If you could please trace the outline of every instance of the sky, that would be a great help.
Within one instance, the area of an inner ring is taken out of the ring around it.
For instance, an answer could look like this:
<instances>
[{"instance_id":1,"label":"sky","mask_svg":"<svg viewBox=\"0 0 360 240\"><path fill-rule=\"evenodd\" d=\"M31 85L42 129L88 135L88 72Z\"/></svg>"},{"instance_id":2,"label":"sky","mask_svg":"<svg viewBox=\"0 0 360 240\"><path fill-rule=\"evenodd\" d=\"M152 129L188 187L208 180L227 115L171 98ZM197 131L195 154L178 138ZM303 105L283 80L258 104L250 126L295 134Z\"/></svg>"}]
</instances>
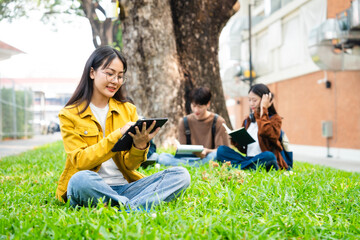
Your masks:
<instances>
[{"instance_id":1,"label":"sky","mask_svg":"<svg viewBox=\"0 0 360 240\"><path fill-rule=\"evenodd\" d=\"M86 18L77 16L59 16L62 18L54 20L55 26L51 24L45 24L40 21L40 14L33 11L28 19L24 18L23 19L15 20L11 23L4 21L0 21L0 40L26 53L24 54L19 54L0 62L0 77L5 78L80 78L86 61L95 48L92 42L92 37L90 24ZM65 18L72 23L64 21Z\"/></svg>"}]
</instances>

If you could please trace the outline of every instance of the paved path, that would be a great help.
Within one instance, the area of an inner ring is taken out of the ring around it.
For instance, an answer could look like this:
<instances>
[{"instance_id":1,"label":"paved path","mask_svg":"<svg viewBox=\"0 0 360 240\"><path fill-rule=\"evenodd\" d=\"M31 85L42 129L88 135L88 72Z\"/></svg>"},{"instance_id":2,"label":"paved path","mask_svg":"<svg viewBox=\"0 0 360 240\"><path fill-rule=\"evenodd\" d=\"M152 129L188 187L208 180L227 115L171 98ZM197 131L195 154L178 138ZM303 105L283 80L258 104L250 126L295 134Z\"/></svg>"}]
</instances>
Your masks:
<instances>
[{"instance_id":1,"label":"paved path","mask_svg":"<svg viewBox=\"0 0 360 240\"><path fill-rule=\"evenodd\" d=\"M306 155L294 154L295 165L296 161L322 165L347 171L352 172L360 172L360 159L356 160L342 159L334 157L329 158L327 157L315 157L308 155ZM296 165L295 168L296 170Z\"/></svg>"},{"instance_id":2,"label":"paved path","mask_svg":"<svg viewBox=\"0 0 360 240\"><path fill-rule=\"evenodd\" d=\"M0 159L3 157L12 155L16 155L21 153L35 148L36 147L53 142L60 140L61 140L61 135L59 132L55 132L57 133L46 135L37 135L30 139L22 140L12 140L0 141Z\"/></svg>"},{"instance_id":3,"label":"paved path","mask_svg":"<svg viewBox=\"0 0 360 240\"><path fill-rule=\"evenodd\" d=\"M59 132L48 135L39 135L35 136L31 139L25 140L16 140L0 141L0 158L7 156L19 154L26 151L33 149L36 147L56 141L61 140L61 136ZM360 172L360 158L358 161L352 160L342 159L336 158L318 157L314 157L310 155L304 155L294 154L295 164L295 170L296 168L296 161L303 162L307 162L313 164L318 164L339 169L352 172Z\"/></svg>"}]
</instances>

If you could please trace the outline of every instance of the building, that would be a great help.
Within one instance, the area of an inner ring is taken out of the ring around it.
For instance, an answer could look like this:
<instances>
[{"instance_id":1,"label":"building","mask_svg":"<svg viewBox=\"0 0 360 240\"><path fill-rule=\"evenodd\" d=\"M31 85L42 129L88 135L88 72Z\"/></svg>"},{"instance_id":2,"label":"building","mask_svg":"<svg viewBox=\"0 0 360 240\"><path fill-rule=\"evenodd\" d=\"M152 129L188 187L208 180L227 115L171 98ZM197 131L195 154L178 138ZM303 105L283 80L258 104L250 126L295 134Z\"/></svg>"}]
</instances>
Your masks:
<instances>
[{"instance_id":1,"label":"building","mask_svg":"<svg viewBox=\"0 0 360 240\"><path fill-rule=\"evenodd\" d=\"M19 54L25 53L24 52L2 41L0 41L0 61L5 60L9 58L14 55Z\"/></svg>"},{"instance_id":2,"label":"building","mask_svg":"<svg viewBox=\"0 0 360 240\"><path fill-rule=\"evenodd\" d=\"M10 89L15 92L18 91L29 92L33 97L33 105L30 107L24 107L25 102L17 106L15 98L9 99L4 99L5 97L0 95L0 97L2 104L11 105L15 112L11 114L3 111L0 103L0 141L3 135L12 135L15 137L19 137L31 135L33 131L36 135L40 133L44 134L48 133L49 125L59 122L58 117L58 113L70 98L76 87L78 85L79 79L75 78L8 78L1 75L1 68L0 71L0 89L5 88ZM7 115L16 116L16 111L20 109L26 110L28 116L24 118L26 121L24 129L31 129L31 133L26 131L21 133L16 119L12 120L14 123L10 133L8 133L9 129L4 130L3 127L5 128L2 123L6 121L2 118L7 118ZM24 52L4 42L0 41L0 61L8 59L12 56L18 54L23 54Z\"/></svg>"},{"instance_id":3,"label":"building","mask_svg":"<svg viewBox=\"0 0 360 240\"><path fill-rule=\"evenodd\" d=\"M26 101L20 106L16 104L16 95L14 89L14 83L11 83L12 93L13 93L11 99L7 96L3 96L3 87L1 81L1 68L0 70L0 141L4 138L10 138L27 137L32 134L31 128L28 123L27 114L26 115L27 110ZM0 61L2 61L10 58L14 55L23 54L24 52L0 40ZM16 117L18 108L21 108L21 111L24 113L22 121L18 124L18 120ZM10 107L12 111L9 111ZM2 108L4 104L4 109ZM25 96L24 99L27 99Z\"/></svg>"},{"instance_id":4,"label":"building","mask_svg":"<svg viewBox=\"0 0 360 240\"><path fill-rule=\"evenodd\" d=\"M73 78L1 78L1 86L10 88L11 86L15 86L15 90L19 90L28 89L33 92L33 122L34 132L38 134L39 133L45 134L48 133L48 126L53 123L59 123L58 116L59 111L62 109L70 98L76 87L78 85L79 79Z\"/></svg>"},{"instance_id":5,"label":"building","mask_svg":"<svg viewBox=\"0 0 360 240\"><path fill-rule=\"evenodd\" d=\"M240 1L241 10L232 18L224 29L220 38L220 48L219 52L220 68L224 89L227 96L227 104L233 127L240 127L245 116L249 113L247 99L247 92L249 87L247 79L250 74L249 69L249 60L251 55L253 69L256 74L256 83L266 83L275 95L275 105L279 113L283 118L283 129L289 137L294 152L308 153L314 156L332 156L347 159L360 160L360 108L357 106L360 102L360 45L359 0L282 0L251 1L251 53L249 49L249 1Z\"/></svg>"}]
</instances>

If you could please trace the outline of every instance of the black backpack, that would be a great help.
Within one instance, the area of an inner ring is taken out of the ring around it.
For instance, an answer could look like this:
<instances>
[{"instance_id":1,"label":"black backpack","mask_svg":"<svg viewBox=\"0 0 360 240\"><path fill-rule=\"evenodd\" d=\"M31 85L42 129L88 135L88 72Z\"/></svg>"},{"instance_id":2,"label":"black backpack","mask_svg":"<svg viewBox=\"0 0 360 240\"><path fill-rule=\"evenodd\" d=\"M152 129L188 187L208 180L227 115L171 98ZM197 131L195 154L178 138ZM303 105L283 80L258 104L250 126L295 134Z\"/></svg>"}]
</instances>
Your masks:
<instances>
[{"instance_id":1,"label":"black backpack","mask_svg":"<svg viewBox=\"0 0 360 240\"><path fill-rule=\"evenodd\" d=\"M183 119L184 123L186 139L186 143L187 145L191 145L191 134L189 126L187 117L185 116ZM215 137L216 127L216 123L218 116L218 114L215 114L214 117L212 125L212 149L216 148L215 147Z\"/></svg>"}]
</instances>

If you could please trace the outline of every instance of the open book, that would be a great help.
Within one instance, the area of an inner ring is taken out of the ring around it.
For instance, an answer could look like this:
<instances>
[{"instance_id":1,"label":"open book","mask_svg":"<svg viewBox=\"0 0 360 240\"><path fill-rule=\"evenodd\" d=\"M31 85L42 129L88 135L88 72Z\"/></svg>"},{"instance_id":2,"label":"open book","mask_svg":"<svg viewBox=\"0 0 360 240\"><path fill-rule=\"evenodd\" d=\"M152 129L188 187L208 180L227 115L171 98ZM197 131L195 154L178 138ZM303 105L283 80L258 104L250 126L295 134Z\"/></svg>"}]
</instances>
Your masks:
<instances>
[{"instance_id":1,"label":"open book","mask_svg":"<svg viewBox=\"0 0 360 240\"><path fill-rule=\"evenodd\" d=\"M204 150L204 146L202 145L184 145L178 144L177 147L176 155L186 155L193 154L195 152L202 152Z\"/></svg>"},{"instance_id":2,"label":"open book","mask_svg":"<svg viewBox=\"0 0 360 240\"><path fill-rule=\"evenodd\" d=\"M235 130L231 130L227 127L225 123L223 123L224 128L225 126L226 131L230 136L233 141L241 145L241 146L245 146L254 142L256 142L255 141L246 130L243 126L242 128Z\"/></svg>"}]
</instances>

